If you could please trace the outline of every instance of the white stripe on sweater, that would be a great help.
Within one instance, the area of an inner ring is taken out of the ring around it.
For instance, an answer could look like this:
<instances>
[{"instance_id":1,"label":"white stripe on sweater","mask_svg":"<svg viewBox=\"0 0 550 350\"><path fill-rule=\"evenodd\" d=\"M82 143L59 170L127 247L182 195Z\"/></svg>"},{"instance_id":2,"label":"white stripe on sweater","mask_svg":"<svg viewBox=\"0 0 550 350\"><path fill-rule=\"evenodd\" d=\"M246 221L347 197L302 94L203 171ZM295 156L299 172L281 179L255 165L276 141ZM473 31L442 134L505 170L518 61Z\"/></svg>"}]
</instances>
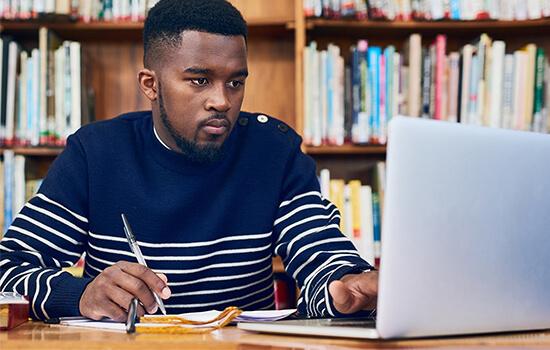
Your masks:
<instances>
[{"instance_id":1,"label":"white stripe on sweater","mask_svg":"<svg viewBox=\"0 0 550 350\"><path fill-rule=\"evenodd\" d=\"M326 308L330 316L334 317L335 315L331 307L329 302L325 302ZM328 288L326 285L324 288L325 300L329 301L329 295Z\"/></svg>"},{"instance_id":2,"label":"white stripe on sweater","mask_svg":"<svg viewBox=\"0 0 550 350\"><path fill-rule=\"evenodd\" d=\"M317 281L314 286L308 286L310 290L314 293L313 296L306 295L306 299L308 303L307 309L309 314L316 314L317 309L314 309L314 302L317 298L322 288L318 288L324 286L322 285L327 285L329 280L336 270L328 270L324 275L317 279ZM341 266L337 267L340 268Z\"/></svg>"},{"instance_id":3,"label":"white stripe on sweater","mask_svg":"<svg viewBox=\"0 0 550 350\"><path fill-rule=\"evenodd\" d=\"M276 243L278 244L282 239L288 231L295 227L303 224L309 222L317 220L329 219L329 223L332 219L336 218L340 218L340 216L338 215L333 216L337 210L338 209L334 209L330 214L326 215L314 215L293 223L285 227L281 232L278 238Z\"/></svg>"},{"instance_id":4,"label":"white stripe on sweater","mask_svg":"<svg viewBox=\"0 0 550 350\"><path fill-rule=\"evenodd\" d=\"M338 265L337 269L324 270L325 274L323 276L319 278L313 279L307 284L305 284L305 288L303 293L305 298L306 305L310 305L310 301L311 299L310 294L315 291L315 287L316 288L320 285L320 281L322 281L327 275L331 274L338 269L345 266L349 267L353 267L354 265L348 262L338 261L336 261L326 266L326 267L330 267L334 265ZM315 285L313 287L312 285L315 281Z\"/></svg>"},{"instance_id":5,"label":"white stripe on sweater","mask_svg":"<svg viewBox=\"0 0 550 350\"><path fill-rule=\"evenodd\" d=\"M338 224L330 224L325 226L319 227L315 227L306 231L305 231L291 239L286 246L286 251L285 258L289 256L288 255L294 244L295 243L306 236L313 234L317 234L317 233L331 229L335 229L336 231L337 229L340 234L339 228L340 228Z\"/></svg>"},{"instance_id":6,"label":"white stripe on sweater","mask_svg":"<svg viewBox=\"0 0 550 350\"><path fill-rule=\"evenodd\" d=\"M343 237L341 237L329 238L313 242L303 246L296 251L292 256L292 259L285 265L290 266L295 259L300 256L301 253L313 247L323 244L337 242L349 242L349 238L341 236ZM348 250L346 251L340 251L343 252L355 253L355 251L353 250Z\"/></svg>"},{"instance_id":7,"label":"white stripe on sweater","mask_svg":"<svg viewBox=\"0 0 550 350\"><path fill-rule=\"evenodd\" d=\"M328 210L331 206L335 206L331 203L330 203L325 206L324 206L320 204L306 204L296 208L283 216L274 221L274 226L275 226L299 212L308 209L312 209L316 208L319 209Z\"/></svg>"},{"instance_id":8,"label":"white stripe on sweater","mask_svg":"<svg viewBox=\"0 0 550 350\"><path fill-rule=\"evenodd\" d=\"M312 302L308 304L308 308L313 312L319 312L319 309L315 310L313 307L313 301L315 301L318 297L319 293L322 291L323 287L322 287L320 282L326 278L326 281L322 283L326 287L328 288L329 283L328 282L332 277L333 273L334 274L340 269L344 267L349 267L354 265L349 264L345 264L339 266L335 269L330 270L326 273L322 277L318 279L318 281L315 286L311 287L315 290L317 287L318 288L314 295L312 295L314 296L308 299L312 300Z\"/></svg>"},{"instance_id":9,"label":"white stripe on sweater","mask_svg":"<svg viewBox=\"0 0 550 350\"><path fill-rule=\"evenodd\" d=\"M25 215L21 213L17 215L15 219L19 218L26 221L31 223L38 227L55 235L75 245L82 245L82 242L76 240L50 227L36 220Z\"/></svg>"},{"instance_id":10,"label":"white stripe on sweater","mask_svg":"<svg viewBox=\"0 0 550 350\"><path fill-rule=\"evenodd\" d=\"M357 252L352 252L348 250L339 250L335 251L320 251L313 254L309 257L307 261L303 263L295 270L294 269L294 274L297 276L300 271L304 268L310 263L315 260L315 258L321 254L326 253L328 253L328 255L341 253L345 253L348 255L358 256ZM291 265L292 261L285 266L290 267ZM289 271L293 269L289 268Z\"/></svg>"},{"instance_id":11,"label":"white stripe on sweater","mask_svg":"<svg viewBox=\"0 0 550 350\"><path fill-rule=\"evenodd\" d=\"M15 265L5 271L0 277L0 290L4 291L3 283L9 276L10 273L19 267L18 265Z\"/></svg>"},{"instance_id":12,"label":"white stripe on sweater","mask_svg":"<svg viewBox=\"0 0 550 350\"><path fill-rule=\"evenodd\" d=\"M17 286L24 280L29 278L31 274L41 269L39 268L34 268L27 270L24 272L24 276L22 276L19 280L15 282L12 288L13 292L17 292ZM24 295L28 294L25 291Z\"/></svg>"},{"instance_id":13,"label":"white stripe on sweater","mask_svg":"<svg viewBox=\"0 0 550 350\"><path fill-rule=\"evenodd\" d=\"M208 254L187 256L177 255L179 256L154 256L146 255L142 256L147 260L156 261L192 261L205 259L220 255L240 254L249 253L260 252L265 250L271 247L271 243L260 247L250 248L233 249L223 250L216 251ZM134 254L129 252L118 250L105 248L101 248L89 243L89 246L98 251L115 254L128 256L134 258L135 256Z\"/></svg>"},{"instance_id":14,"label":"white stripe on sweater","mask_svg":"<svg viewBox=\"0 0 550 350\"><path fill-rule=\"evenodd\" d=\"M86 235L86 231L79 227L73 223L43 208L34 205L29 202L27 202L24 206L28 208L41 213L45 215L62 223L78 232L82 233L82 234Z\"/></svg>"},{"instance_id":15,"label":"white stripe on sweater","mask_svg":"<svg viewBox=\"0 0 550 350\"><path fill-rule=\"evenodd\" d=\"M41 309L46 319L49 319L49 316L45 309L45 304L51 292L51 280L55 277L65 273L65 271L60 271L48 277L46 281L46 286L47 290L41 304Z\"/></svg>"},{"instance_id":16,"label":"white stripe on sweater","mask_svg":"<svg viewBox=\"0 0 550 350\"><path fill-rule=\"evenodd\" d=\"M191 292L187 292L177 293L172 294L173 297L177 297L195 295L203 295L216 294L234 291L248 288L255 285L263 283L267 280L272 279L272 273L266 277L258 281L253 282L245 285L234 287L227 288L223 289L205 290L195 290Z\"/></svg>"},{"instance_id":17,"label":"white stripe on sweater","mask_svg":"<svg viewBox=\"0 0 550 350\"><path fill-rule=\"evenodd\" d=\"M322 196L320 192L316 191L310 191L296 196L289 200L284 201L280 204L279 208L281 208L291 203L296 200L303 198L307 196L316 196L320 198L322 198Z\"/></svg>"},{"instance_id":18,"label":"white stripe on sweater","mask_svg":"<svg viewBox=\"0 0 550 350\"><path fill-rule=\"evenodd\" d=\"M75 213L59 203L49 198L43 194L39 193L34 196L42 199L47 202L57 206L63 209L67 212L69 213L76 218L85 223L88 223L88 219L85 217Z\"/></svg>"},{"instance_id":19,"label":"white stripe on sweater","mask_svg":"<svg viewBox=\"0 0 550 350\"><path fill-rule=\"evenodd\" d=\"M214 302L207 303L187 304L182 304L170 305L170 307L175 308L185 308L202 307L209 306L218 305L222 303L226 304L227 303L233 302L244 299L263 292L271 288L273 288L273 284L271 282L271 284L264 288L260 290L255 291L252 293L234 298L228 299L223 298L222 300Z\"/></svg>"},{"instance_id":20,"label":"white stripe on sweater","mask_svg":"<svg viewBox=\"0 0 550 350\"><path fill-rule=\"evenodd\" d=\"M181 243L153 243L141 241L138 241L140 247L163 248L192 248L199 247L208 246L227 241L249 240L266 238L271 236L272 232L265 233L259 234L241 235L224 237L216 240L199 242ZM127 239L125 238L98 234L90 231L89 232L90 237L101 240L122 242L127 243Z\"/></svg>"},{"instance_id":21,"label":"white stripe on sweater","mask_svg":"<svg viewBox=\"0 0 550 350\"><path fill-rule=\"evenodd\" d=\"M41 242L55 250L56 250L70 256L80 257L82 253L80 252L74 252L64 249L33 233L27 230L14 225L10 226L10 230L16 231L21 233L29 237L33 238L37 241Z\"/></svg>"},{"instance_id":22,"label":"white stripe on sweater","mask_svg":"<svg viewBox=\"0 0 550 350\"><path fill-rule=\"evenodd\" d=\"M260 270L249 273L237 275L229 275L209 277L199 279L190 281L180 282L168 282L168 286L181 286L199 283L220 281L240 279L260 274L272 268L272 265L268 265Z\"/></svg>"},{"instance_id":23,"label":"white stripe on sweater","mask_svg":"<svg viewBox=\"0 0 550 350\"><path fill-rule=\"evenodd\" d=\"M18 239L9 237L4 237L1 242L14 242L20 246L18 247L21 247L27 249L26 251L18 251L18 253L25 253L30 254L36 256L39 260L41 264L42 267L48 267L45 263L41 254L36 251L35 249L24 242ZM53 258L52 259L57 267L61 267L58 260ZM13 250L9 250L7 251L13 252Z\"/></svg>"},{"instance_id":24,"label":"white stripe on sweater","mask_svg":"<svg viewBox=\"0 0 550 350\"><path fill-rule=\"evenodd\" d=\"M5 272L0 279L0 288L3 284L2 281L8 277L6 276L10 273L8 272L14 268L20 267L24 267L30 265L30 263L26 262L23 263L15 266ZM24 271L10 278L4 285L6 286L1 289L5 289L13 280L29 271L30 270L24 270Z\"/></svg>"},{"instance_id":25,"label":"white stripe on sweater","mask_svg":"<svg viewBox=\"0 0 550 350\"><path fill-rule=\"evenodd\" d=\"M269 256L252 261L220 263L203 266L199 268L183 270L161 269L153 269L156 273L173 274L185 274L199 272L206 270L217 268L229 268L243 266L248 266L260 263L272 258L270 254ZM101 259L94 256L88 253L88 257L109 266L115 265L115 262L110 261ZM101 272L101 270L97 269L96 270Z\"/></svg>"},{"instance_id":26,"label":"white stripe on sweater","mask_svg":"<svg viewBox=\"0 0 550 350\"><path fill-rule=\"evenodd\" d=\"M32 309L33 313L37 318L41 318L36 312L35 305L36 307L37 300L40 290L40 277L44 274L50 271L51 270L46 269L41 272L40 272L36 278L35 284L36 288L35 287L34 295L32 301Z\"/></svg>"}]
</instances>

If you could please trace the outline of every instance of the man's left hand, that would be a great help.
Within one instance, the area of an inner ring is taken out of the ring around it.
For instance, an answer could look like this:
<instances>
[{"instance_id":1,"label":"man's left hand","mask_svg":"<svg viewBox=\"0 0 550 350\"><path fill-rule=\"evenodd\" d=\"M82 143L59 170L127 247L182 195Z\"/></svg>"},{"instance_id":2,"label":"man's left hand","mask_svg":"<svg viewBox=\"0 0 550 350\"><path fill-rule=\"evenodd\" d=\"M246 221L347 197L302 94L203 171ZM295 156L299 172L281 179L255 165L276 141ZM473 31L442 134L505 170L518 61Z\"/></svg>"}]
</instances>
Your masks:
<instances>
[{"instance_id":1,"label":"man's left hand","mask_svg":"<svg viewBox=\"0 0 550 350\"><path fill-rule=\"evenodd\" d=\"M332 297L334 306L338 312L345 314L355 313L361 310L371 310L376 308L376 304L378 291L378 271L370 271L359 274L354 274L346 275L339 280L333 281L329 286L329 292Z\"/></svg>"}]
</instances>

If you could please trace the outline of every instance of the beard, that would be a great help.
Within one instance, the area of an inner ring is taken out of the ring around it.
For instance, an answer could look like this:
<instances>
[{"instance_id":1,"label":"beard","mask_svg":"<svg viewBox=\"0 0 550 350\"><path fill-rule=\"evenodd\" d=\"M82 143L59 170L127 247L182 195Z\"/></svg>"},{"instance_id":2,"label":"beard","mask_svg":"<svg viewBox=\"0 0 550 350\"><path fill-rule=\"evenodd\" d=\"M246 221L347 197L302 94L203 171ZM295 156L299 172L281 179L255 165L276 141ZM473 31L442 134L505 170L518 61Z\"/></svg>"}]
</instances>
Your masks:
<instances>
[{"instance_id":1,"label":"beard","mask_svg":"<svg viewBox=\"0 0 550 350\"><path fill-rule=\"evenodd\" d=\"M161 120L163 124L175 142L181 153L193 162L206 164L216 162L222 159L225 154L223 146L223 143L208 142L203 145L199 145L197 141L200 129L213 119L224 119L231 125L225 114L214 114L200 124L196 130L192 140L187 139L176 130L170 121L164 105L162 90L159 81L159 108Z\"/></svg>"}]
</instances>

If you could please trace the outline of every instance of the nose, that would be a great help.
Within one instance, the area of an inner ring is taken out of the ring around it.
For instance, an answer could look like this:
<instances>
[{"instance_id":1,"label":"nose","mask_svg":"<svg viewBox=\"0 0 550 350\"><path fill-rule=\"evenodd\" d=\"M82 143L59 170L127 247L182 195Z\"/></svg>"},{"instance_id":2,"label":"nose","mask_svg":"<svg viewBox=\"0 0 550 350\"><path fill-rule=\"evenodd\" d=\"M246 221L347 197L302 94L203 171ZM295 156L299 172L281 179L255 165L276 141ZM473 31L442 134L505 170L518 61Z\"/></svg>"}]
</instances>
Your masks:
<instances>
[{"instance_id":1,"label":"nose","mask_svg":"<svg viewBox=\"0 0 550 350\"><path fill-rule=\"evenodd\" d=\"M218 84L213 86L206 102L206 110L214 110L218 112L226 112L230 109L231 105L229 98L228 93L224 84Z\"/></svg>"}]
</instances>

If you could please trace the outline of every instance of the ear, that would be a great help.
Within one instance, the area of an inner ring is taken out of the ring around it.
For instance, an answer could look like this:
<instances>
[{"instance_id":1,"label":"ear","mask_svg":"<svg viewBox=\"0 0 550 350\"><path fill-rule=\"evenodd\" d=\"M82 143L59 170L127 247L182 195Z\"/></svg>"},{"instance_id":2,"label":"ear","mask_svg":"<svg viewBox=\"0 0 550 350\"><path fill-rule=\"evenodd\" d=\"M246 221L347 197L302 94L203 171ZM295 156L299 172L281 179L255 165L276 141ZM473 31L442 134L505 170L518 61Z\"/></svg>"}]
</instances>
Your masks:
<instances>
[{"instance_id":1,"label":"ear","mask_svg":"<svg viewBox=\"0 0 550 350\"><path fill-rule=\"evenodd\" d=\"M156 74L155 72L149 69L143 68L145 69L140 70L138 74L138 83L141 90L146 97L152 102L156 100L158 96L158 84Z\"/></svg>"}]
</instances>

